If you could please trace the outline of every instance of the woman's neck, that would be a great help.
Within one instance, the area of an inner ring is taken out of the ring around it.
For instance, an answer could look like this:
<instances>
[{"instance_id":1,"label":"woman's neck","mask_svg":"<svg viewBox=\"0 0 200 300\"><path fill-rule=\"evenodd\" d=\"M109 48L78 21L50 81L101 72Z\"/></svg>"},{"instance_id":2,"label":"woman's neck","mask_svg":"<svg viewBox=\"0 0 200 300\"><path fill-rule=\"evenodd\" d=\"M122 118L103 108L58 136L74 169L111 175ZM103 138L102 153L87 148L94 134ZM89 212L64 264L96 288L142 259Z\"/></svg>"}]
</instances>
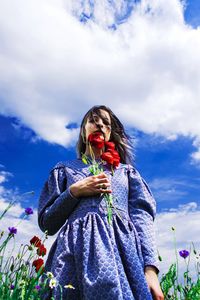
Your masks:
<instances>
[{"instance_id":1,"label":"woman's neck","mask_svg":"<svg viewBox=\"0 0 200 300\"><path fill-rule=\"evenodd\" d=\"M102 153L104 152L104 149L97 149L96 147L92 147L92 151L95 158L96 159L100 158ZM85 155L90 156L92 156L89 148L87 144L86 148Z\"/></svg>"}]
</instances>

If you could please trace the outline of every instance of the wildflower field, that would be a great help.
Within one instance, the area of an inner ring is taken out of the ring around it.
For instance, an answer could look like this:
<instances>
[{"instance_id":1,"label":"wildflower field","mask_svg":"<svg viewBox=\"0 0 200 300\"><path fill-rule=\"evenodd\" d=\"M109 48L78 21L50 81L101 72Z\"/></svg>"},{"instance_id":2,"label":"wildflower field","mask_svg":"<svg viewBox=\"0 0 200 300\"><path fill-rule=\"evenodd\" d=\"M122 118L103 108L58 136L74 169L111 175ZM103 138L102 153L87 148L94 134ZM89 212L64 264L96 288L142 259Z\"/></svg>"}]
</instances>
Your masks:
<instances>
[{"instance_id":1,"label":"wildflower field","mask_svg":"<svg viewBox=\"0 0 200 300\"><path fill-rule=\"evenodd\" d=\"M183 300L200 300L200 265L199 258L200 260L200 255L195 248L194 244L192 242L189 250L184 249L180 250L177 249L176 242L175 227L171 227L174 234L174 244L175 258L175 262L171 264L168 271L162 275L160 282L161 287L164 295L165 300L171 299L176 300L178 299ZM185 266L185 270L181 275L179 269L179 265L180 259L184 260ZM195 269L194 271L190 265L191 257L195 262ZM162 259L159 255L159 260L162 261ZM173 248L172 253L173 255Z\"/></svg>"},{"instance_id":2,"label":"wildflower field","mask_svg":"<svg viewBox=\"0 0 200 300\"><path fill-rule=\"evenodd\" d=\"M22 219L20 219L16 226L8 227L7 232L0 231L0 300L10 300L8 299L16 300L20 299L22 300L43 299L45 293L52 289L56 286L59 285L52 273L44 271L44 257L47 253L47 250L45 246L45 242L48 237L46 232L42 238L33 235L29 242L25 241L18 250L16 255L12 255L15 245L11 252L7 251L10 242L14 240L14 246L15 244L15 239L17 239L18 227L22 220L28 218L33 212L32 208L29 207L24 210L24 215ZM7 212L15 202L11 202L5 210L0 216L0 222ZM63 287L74 289L70 284ZM60 287L62 291L61 285Z\"/></svg>"},{"instance_id":3,"label":"wildflower field","mask_svg":"<svg viewBox=\"0 0 200 300\"><path fill-rule=\"evenodd\" d=\"M7 232L0 231L0 300L12 300L16 299L23 300L36 300L43 299L46 292L59 286L61 290L61 299L55 299L58 300L62 300L62 288L56 280L51 272L45 272L44 265L44 256L48 253L44 243L48 237L46 232L42 238L34 235L29 242L25 241L18 250L16 255L12 255L12 251L8 256L7 249L10 241L17 239L18 226L22 220L20 218L18 224L7 228ZM200 280L199 276L200 272L199 254L192 242L190 249L177 249L176 244L175 230L172 226L172 230L174 234L175 262L170 266L168 271L161 276L160 283L165 299L176 300L200 300ZM196 260L195 267L195 280L191 275L190 263L191 255ZM181 258L185 263L185 270L183 274L179 274L179 261ZM23 220L26 218L33 213L33 209L29 207L24 210ZM0 221L11 207L14 203L9 203L7 207L0 217ZM75 289L70 283L63 287L69 289ZM162 259L159 254L159 259L162 260Z\"/></svg>"}]
</instances>

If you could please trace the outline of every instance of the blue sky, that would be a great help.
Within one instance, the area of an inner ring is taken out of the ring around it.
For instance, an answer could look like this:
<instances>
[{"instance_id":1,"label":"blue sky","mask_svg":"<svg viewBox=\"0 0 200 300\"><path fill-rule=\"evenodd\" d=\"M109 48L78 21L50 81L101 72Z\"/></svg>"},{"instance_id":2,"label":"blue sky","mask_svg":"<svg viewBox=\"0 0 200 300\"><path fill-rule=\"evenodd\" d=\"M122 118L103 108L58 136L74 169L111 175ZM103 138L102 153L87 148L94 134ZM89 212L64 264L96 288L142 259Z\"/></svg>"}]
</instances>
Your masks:
<instances>
[{"instance_id":1,"label":"blue sky","mask_svg":"<svg viewBox=\"0 0 200 300\"><path fill-rule=\"evenodd\" d=\"M147 12L141 15L134 4L139 5L140 1L121 1L121 8L116 6L114 1L108 1L108 7L99 6L99 12L94 10L97 1L89 1L94 4L89 9L85 0L79 7L70 0L65 9L59 5L53 10L49 4L42 6L38 16L36 13L39 2L26 3L24 9L27 14L22 13L22 23L14 31L10 30L17 20L14 10L10 12L13 16L11 25L5 19L4 29L0 33L0 40L4 42L0 54L4 61L2 65L3 74L0 78L0 167L1 199L2 203L9 201L8 196L16 196L31 191L35 192L34 196L27 196L20 200L21 208L29 205L36 209L39 194L51 168L59 161L76 158L75 143L77 136L77 128L69 124L80 124L82 115L94 104L107 104L122 120L128 133L135 138L135 165L149 184L157 201L158 220L160 225L166 217L172 222L171 227L176 222L173 214L175 210L178 221L181 214L188 219L199 216L200 187L200 132L198 128L198 91L195 95L198 84L198 58L194 61L198 48L198 29L200 22L200 1L187 1L185 10L182 15L179 1L171 1L167 4L174 9L173 13L161 3L159 8L153 7L154 14ZM27 25L31 37L29 41L23 26L23 21L27 22L28 14L33 8L33 15ZM84 14L90 16L85 23L76 21ZM68 16L67 23L59 21L67 11ZM181 219L177 226L182 227L185 219ZM44 26L39 22L44 13ZM25 39L26 49L19 43ZM4 10L8 9L6 2L3 2ZM160 232L168 228L160 226ZM162 248L168 241L163 239ZM64 35L68 35L64 44ZM166 39L161 39L166 33ZM111 35L114 28L116 33ZM176 42L180 35L180 40Z\"/></svg>"},{"instance_id":2,"label":"blue sky","mask_svg":"<svg viewBox=\"0 0 200 300\"><path fill-rule=\"evenodd\" d=\"M185 19L187 23L194 27L198 27L200 23L200 4L198 0L190 0L192 1L187 1L185 13Z\"/></svg>"},{"instance_id":3,"label":"blue sky","mask_svg":"<svg viewBox=\"0 0 200 300\"><path fill-rule=\"evenodd\" d=\"M135 165L149 184L156 197L158 205L158 212L172 207L177 208L180 203L184 204L191 201L195 201L199 202L199 183L200 179L199 168L191 163L190 155L194 150L191 139L180 137L174 141L166 141L165 139L127 128L127 132L136 140L135 145ZM3 128L0 139L1 170L9 172L13 174L4 185L8 189L16 187L21 194L31 191L35 191L34 203L32 197L26 200L31 205L37 208L37 200L42 186L48 175L49 170L59 161L64 161L68 159L72 159L76 157L75 146L67 148L59 145L49 143L43 140L33 140L37 137L32 130L24 126L20 126L16 118L1 116L0 119L1 128Z\"/></svg>"}]
</instances>

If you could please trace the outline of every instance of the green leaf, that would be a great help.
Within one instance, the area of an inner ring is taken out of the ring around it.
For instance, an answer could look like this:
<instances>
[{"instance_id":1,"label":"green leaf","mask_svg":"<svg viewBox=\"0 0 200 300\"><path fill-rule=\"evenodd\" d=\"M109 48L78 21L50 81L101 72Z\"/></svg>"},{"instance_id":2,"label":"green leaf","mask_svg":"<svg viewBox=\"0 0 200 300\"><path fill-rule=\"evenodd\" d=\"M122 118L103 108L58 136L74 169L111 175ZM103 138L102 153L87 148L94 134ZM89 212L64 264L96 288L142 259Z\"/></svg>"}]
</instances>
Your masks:
<instances>
[{"instance_id":1,"label":"green leaf","mask_svg":"<svg viewBox=\"0 0 200 300\"><path fill-rule=\"evenodd\" d=\"M160 283L164 296L168 295L168 294L170 290L175 284L175 283L177 276L176 264L172 264L170 267L168 272L161 278L161 282Z\"/></svg>"}]
</instances>

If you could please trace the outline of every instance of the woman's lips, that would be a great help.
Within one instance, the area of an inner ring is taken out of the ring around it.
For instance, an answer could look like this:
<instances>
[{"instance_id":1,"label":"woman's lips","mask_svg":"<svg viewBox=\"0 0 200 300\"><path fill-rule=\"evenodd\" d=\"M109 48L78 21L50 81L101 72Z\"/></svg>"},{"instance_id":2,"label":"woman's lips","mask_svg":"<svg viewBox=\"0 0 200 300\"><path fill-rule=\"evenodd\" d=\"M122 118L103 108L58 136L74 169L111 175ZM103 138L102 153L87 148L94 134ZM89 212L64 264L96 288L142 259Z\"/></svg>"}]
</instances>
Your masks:
<instances>
[{"instance_id":1,"label":"woman's lips","mask_svg":"<svg viewBox=\"0 0 200 300\"><path fill-rule=\"evenodd\" d=\"M92 133L99 133L103 135L105 134L101 131L99 130L97 130Z\"/></svg>"},{"instance_id":2,"label":"woman's lips","mask_svg":"<svg viewBox=\"0 0 200 300\"><path fill-rule=\"evenodd\" d=\"M104 133L102 131L98 130L97 130L92 133L100 133L98 134L102 135L102 136L104 140Z\"/></svg>"}]
</instances>

